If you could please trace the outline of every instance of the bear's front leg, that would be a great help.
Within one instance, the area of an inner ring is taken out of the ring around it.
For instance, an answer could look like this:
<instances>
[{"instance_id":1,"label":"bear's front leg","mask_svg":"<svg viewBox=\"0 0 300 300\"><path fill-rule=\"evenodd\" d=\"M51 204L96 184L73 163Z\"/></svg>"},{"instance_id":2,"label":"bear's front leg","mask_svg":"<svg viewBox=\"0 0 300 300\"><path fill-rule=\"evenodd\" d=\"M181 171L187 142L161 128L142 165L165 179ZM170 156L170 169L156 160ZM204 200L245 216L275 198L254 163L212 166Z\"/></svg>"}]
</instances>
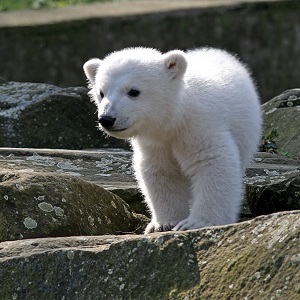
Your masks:
<instances>
[{"instance_id":1,"label":"bear's front leg","mask_svg":"<svg viewBox=\"0 0 300 300\"><path fill-rule=\"evenodd\" d=\"M191 178L192 196L192 201L191 210L189 216L178 223L173 229L176 231L202 228L211 226L228 224L236 222L238 218L243 192L242 170L240 160L239 151L233 140L229 137L222 141L221 136L214 146L212 141L208 150L200 151L195 151L193 155L187 156L186 153L180 153L180 158L183 163L182 168L187 176Z\"/></svg>"},{"instance_id":2,"label":"bear's front leg","mask_svg":"<svg viewBox=\"0 0 300 300\"><path fill-rule=\"evenodd\" d=\"M134 154L133 158L135 173L137 179L140 187L145 197L145 200L151 212L151 221L145 229L145 233L165 231L172 230L177 223L189 215L189 208L188 199L190 198L187 179L182 175L179 167L173 156L163 148L152 147L150 148L143 146L143 148L139 147L135 143L134 150Z\"/></svg>"}]
</instances>

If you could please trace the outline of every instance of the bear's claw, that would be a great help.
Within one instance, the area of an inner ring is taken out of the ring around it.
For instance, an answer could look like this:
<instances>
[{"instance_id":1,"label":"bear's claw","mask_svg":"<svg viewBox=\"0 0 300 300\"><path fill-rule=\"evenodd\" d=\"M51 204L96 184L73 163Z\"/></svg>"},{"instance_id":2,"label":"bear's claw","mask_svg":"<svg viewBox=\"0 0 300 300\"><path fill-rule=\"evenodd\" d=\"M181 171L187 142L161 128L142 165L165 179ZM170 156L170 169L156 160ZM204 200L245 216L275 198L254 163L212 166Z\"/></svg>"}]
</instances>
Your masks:
<instances>
[{"instance_id":1,"label":"bear's claw","mask_svg":"<svg viewBox=\"0 0 300 300\"><path fill-rule=\"evenodd\" d=\"M170 222L162 224L158 223L152 223L152 222L147 225L147 226L144 233L146 234L150 233L159 232L171 231L178 222Z\"/></svg>"},{"instance_id":2,"label":"bear's claw","mask_svg":"<svg viewBox=\"0 0 300 300\"><path fill-rule=\"evenodd\" d=\"M206 221L202 219L194 218L186 218L178 223L172 230L175 231L183 231L193 229L197 229L205 227L209 227L215 225L210 222Z\"/></svg>"}]
</instances>

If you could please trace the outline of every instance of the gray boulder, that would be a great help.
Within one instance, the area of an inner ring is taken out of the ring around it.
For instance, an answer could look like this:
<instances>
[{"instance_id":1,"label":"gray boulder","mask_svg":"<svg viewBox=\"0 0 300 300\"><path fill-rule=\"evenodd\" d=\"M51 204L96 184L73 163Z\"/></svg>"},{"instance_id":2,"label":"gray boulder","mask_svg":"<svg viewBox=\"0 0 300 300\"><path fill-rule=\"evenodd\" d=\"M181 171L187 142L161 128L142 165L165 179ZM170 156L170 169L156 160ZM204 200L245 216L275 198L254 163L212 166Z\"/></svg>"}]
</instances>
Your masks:
<instances>
[{"instance_id":1,"label":"gray boulder","mask_svg":"<svg viewBox=\"0 0 300 300\"><path fill-rule=\"evenodd\" d=\"M300 158L300 133L299 129L300 119L300 89L292 89L284 92L262 105L264 122L264 136L266 140L269 140L269 148L267 144L267 150L273 148L280 153L291 157ZM270 139L270 135L274 135Z\"/></svg>"},{"instance_id":2,"label":"gray boulder","mask_svg":"<svg viewBox=\"0 0 300 300\"><path fill-rule=\"evenodd\" d=\"M105 137L96 127L97 121L96 106L90 100L87 94L88 90L82 87L62 88L46 84L11 82L0 82L0 147L22 147L45 148L59 148L74 149L116 147L128 147L125 141Z\"/></svg>"},{"instance_id":3,"label":"gray boulder","mask_svg":"<svg viewBox=\"0 0 300 300\"><path fill-rule=\"evenodd\" d=\"M142 232L146 222L143 218L135 214L122 199L97 185L83 180L75 176L69 176L43 172L41 173L22 171L0 171L0 241L44 237L113 234L122 234L130 232Z\"/></svg>"},{"instance_id":4,"label":"gray boulder","mask_svg":"<svg viewBox=\"0 0 300 300\"><path fill-rule=\"evenodd\" d=\"M250 178L249 183L247 186L247 200L251 211L254 216L269 214L274 212L300 209L300 168L295 170L286 172L280 172L276 170L272 171L275 176L271 176L272 178L270 183L270 174L264 177L268 177L268 179L263 179L264 176L260 176L258 183L250 183L251 179Z\"/></svg>"},{"instance_id":5,"label":"gray boulder","mask_svg":"<svg viewBox=\"0 0 300 300\"><path fill-rule=\"evenodd\" d=\"M253 216L268 214L281 211L294 210L300 210L300 162L297 160L288 158L284 156L277 155L266 153L259 153L256 159L256 163L253 163L247 170L245 179L246 187L246 198L247 204Z\"/></svg>"},{"instance_id":6,"label":"gray boulder","mask_svg":"<svg viewBox=\"0 0 300 300\"><path fill-rule=\"evenodd\" d=\"M220 227L214 227L184 232L172 232L143 235L54 238L13 241L0 243L0 299L40 299L44 298L59 299L157 299L161 300L168 299L217 299L299 299L300 257L299 239L300 235L300 211L273 214L242 223Z\"/></svg>"}]
</instances>

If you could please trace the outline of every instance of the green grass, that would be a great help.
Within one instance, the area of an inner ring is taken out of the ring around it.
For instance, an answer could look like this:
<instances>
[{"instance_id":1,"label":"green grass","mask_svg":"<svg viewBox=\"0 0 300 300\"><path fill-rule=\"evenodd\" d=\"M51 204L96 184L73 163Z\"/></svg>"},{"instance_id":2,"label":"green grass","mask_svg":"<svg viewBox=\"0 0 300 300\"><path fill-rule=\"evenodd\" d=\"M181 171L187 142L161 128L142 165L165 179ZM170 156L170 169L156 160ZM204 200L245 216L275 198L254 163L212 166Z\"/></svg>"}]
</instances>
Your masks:
<instances>
[{"instance_id":1,"label":"green grass","mask_svg":"<svg viewBox=\"0 0 300 300\"><path fill-rule=\"evenodd\" d=\"M108 2L113 0L0 0L0 12L3 11L19 10L26 9L36 9L54 7L62 7L74 4L86 3L101 2Z\"/></svg>"}]
</instances>

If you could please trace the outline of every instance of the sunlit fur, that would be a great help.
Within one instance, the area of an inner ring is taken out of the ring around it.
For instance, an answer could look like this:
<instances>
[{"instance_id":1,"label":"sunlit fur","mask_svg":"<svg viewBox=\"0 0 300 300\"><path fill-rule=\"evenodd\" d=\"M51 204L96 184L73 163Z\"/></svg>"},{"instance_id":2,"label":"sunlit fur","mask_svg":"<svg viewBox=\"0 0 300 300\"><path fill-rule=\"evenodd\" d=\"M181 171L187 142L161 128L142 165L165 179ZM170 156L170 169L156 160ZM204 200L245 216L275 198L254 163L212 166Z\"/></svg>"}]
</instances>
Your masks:
<instances>
[{"instance_id":1,"label":"sunlit fur","mask_svg":"<svg viewBox=\"0 0 300 300\"><path fill-rule=\"evenodd\" d=\"M84 66L84 70L89 80L90 94L97 106L99 116L108 115L116 119L115 124L109 130L100 126L107 134L120 138L130 139L134 151L133 160L136 177L152 215L152 219L145 232L172 230L183 230L232 223L237 221L243 196L243 175L257 149L261 131L261 113L258 95L248 70L237 58L223 50L204 48L186 52L176 50L163 54L156 50L145 48L129 48L109 55L102 60L94 59L87 62ZM140 90L138 97L131 97L127 94L131 89ZM103 100L100 96L101 90L104 95Z\"/></svg>"}]
</instances>

